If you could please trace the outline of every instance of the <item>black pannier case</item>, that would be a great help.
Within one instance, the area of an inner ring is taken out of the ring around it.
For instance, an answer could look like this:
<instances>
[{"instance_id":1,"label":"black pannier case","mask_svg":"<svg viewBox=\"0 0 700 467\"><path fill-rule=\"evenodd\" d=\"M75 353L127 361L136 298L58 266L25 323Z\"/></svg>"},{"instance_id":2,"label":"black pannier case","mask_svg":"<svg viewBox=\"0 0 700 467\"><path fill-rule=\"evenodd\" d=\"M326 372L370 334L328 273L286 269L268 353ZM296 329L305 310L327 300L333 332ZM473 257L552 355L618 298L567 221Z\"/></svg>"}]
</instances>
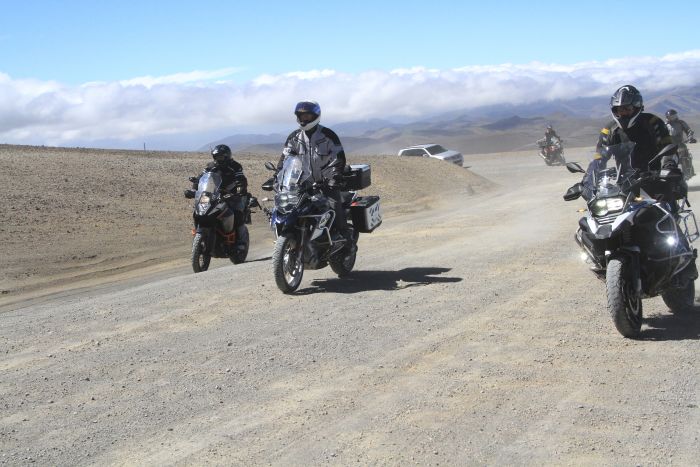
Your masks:
<instances>
[{"instance_id":1,"label":"black pannier case","mask_svg":"<svg viewBox=\"0 0 700 467\"><path fill-rule=\"evenodd\" d=\"M380 203L380 198L377 196L366 196L362 197L357 197L350 206L352 222L356 230L361 233L370 233L382 223L382 215Z\"/></svg>"},{"instance_id":2,"label":"black pannier case","mask_svg":"<svg viewBox=\"0 0 700 467\"><path fill-rule=\"evenodd\" d=\"M366 188L371 185L371 169L369 165L365 164L359 164L355 165L350 165L344 176L346 184L346 189L350 191L358 190Z\"/></svg>"}]
</instances>

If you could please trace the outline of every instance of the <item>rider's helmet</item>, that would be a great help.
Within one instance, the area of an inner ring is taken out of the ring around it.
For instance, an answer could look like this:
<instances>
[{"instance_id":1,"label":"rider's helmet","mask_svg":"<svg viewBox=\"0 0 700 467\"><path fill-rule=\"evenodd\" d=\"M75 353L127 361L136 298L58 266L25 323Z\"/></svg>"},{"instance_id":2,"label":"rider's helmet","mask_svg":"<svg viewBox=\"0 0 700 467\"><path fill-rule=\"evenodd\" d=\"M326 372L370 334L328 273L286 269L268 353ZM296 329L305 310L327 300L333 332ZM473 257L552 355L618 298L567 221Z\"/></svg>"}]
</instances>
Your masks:
<instances>
[{"instance_id":1,"label":"rider's helmet","mask_svg":"<svg viewBox=\"0 0 700 467\"><path fill-rule=\"evenodd\" d=\"M670 109L665 113L667 122L672 122L678 120L678 114L676 110L674 109Z\"/></svg>"},{"instance_id":2,"label":"rider's helmet","mask_svg":"<svg viewBox=\"0 0 700 467\"><path fill-rule=\"evenodd\" d=\"M307 131L313 129L320 121L321 110L319 104L314 101L302 101L297 103L294 112L301 129Z\"/></svg>"},{"instance_id":3,"label":"rider's helmet","mask_svg":"<svg viewBox=\"0 0 700 467\"><path fill-rule=\"evenodd\" d=\"M551 124L546 126L545 134L553 134L554 132L553 126Z\"/></svg>"},{"instance_id":4,"label":"rider's helmet","mask_svg":"<svg viewBox=\"0 0 700 467\"><path fill-rule=\"evenodd\" d=\"M217 164L222 164L227 162L231 160L231 151L228 145L223 144L219 144L212 149L211 153L212 157Z\"/></svg>"},{"instance_id":5,"label":"rider's helmet","mask_svg":"<svg viewBox=\"0 0 700 467\"><path fill-rule=\"evenodd\" d=\"M626 85L617 89L611 97L610 101L611 113L616 122L624 129L629 128L633 126L638 116L644 108L642 95L633 85Z\"/></svg>"}]
</instances>

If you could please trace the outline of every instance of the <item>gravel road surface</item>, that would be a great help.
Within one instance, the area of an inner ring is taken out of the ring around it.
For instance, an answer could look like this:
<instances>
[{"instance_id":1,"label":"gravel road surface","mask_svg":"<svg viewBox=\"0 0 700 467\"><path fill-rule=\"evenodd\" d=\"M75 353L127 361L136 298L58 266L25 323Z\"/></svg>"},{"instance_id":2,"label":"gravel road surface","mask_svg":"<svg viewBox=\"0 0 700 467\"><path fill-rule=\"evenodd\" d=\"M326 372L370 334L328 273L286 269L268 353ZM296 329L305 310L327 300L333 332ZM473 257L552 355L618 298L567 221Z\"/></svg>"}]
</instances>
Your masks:
<instances>
[{"instance_id":1,"label":"gravel road surface","mask_svg":"<svg viewBox=\"0 0 700 467\"><path fill-rule=\"evenodd\" d=\"M468 155L464 165L497 185L482 192L454 190L448 198L422 201L415 209L385 210L383 224L375 233L361 236L355 272L345 279L335 277L330 268L306 272L298 293L288 297L277 290L271 271L272 234L258 231L248 263L236 266L219 262L220 267L194 275L183 262L162 265L147 275L123 274L112 279L42 296L20 297L0 308L0 465L186 465L190 464L357 465L698 465L700 428L700 315L673 317L660 298L644 301L646 319L640 340L623 339L616 331L606 311L605 289L581 261L573 237L583 202L562 202L564 190L580 178L561 167L546 167L534 153ZM567 159L585 161L586 151L571 149ZM691 203L700 205L697 191L691 191Z\"/></svg>"}]
</instances>

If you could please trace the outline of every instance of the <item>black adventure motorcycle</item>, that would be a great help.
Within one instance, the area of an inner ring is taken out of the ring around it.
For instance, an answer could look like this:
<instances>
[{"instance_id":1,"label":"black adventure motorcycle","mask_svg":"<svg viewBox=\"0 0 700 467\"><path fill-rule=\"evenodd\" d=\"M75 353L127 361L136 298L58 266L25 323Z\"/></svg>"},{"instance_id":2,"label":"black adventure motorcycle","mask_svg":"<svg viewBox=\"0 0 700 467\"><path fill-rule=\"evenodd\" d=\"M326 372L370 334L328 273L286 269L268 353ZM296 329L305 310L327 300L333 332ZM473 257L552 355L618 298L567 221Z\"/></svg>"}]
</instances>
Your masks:
<instances>
[{"instance_id":1,"label":"black adventure motorcycle","mask_svg":"<svg viewBox=\"0 0 700 467\"><path fill-rule=\"evenodd\" d=\"M251 224L250 208L258 205L257 200L248 194L241 192L242 188L239 184L234 183L227 187L222 187L222 178L219 170L215 168L204 173L198 180L198 190L185 190L185 198L194 199L193 219L194 223L191 260L194 272L199 273L208 269L212 257L219 258L229 258L235 265L244 262L247 256L249 247L249 234L246 224ZM231 206L244 213L245 217L244 222L235 230L235 214ZM191 177L190 181L196 181L196 177Z\"/></svg>"},{"instance_id":2,"label":"black adventure motorcycle","mask_svg":"<svg viewBox=\"0 0 700 467\"><path fill-rule=\"evenodd\" d=\"M320 269L329 265L340 278L348 275L353 269L356 259L359 234L371 232L381 224L382 218L379 197L375 196L360 197L353 191L371 186L371 174L369 165L353 165L346 168L341 185L342 193L343 207L346 211L348 221L352 223L354 249L346 244L347 240L334 229L335 214L323 192L324 184L312 182L308 157L296 155L286 156L283 166L277 175L263 184L262 189L268 191L275 190L274 209L263 208L268 215L271 227L277 236L272 258L274 279L279 289L285 293L292 293L299 287L305 269ZM268 162L264 165L270 170L276 170L272 163Z\"/></svg>"},{"instance_id":3,"label":"black adventure motorcycle","mask_svg":"<svg viewBox=\"0 0 700 467\"><path fill-rule=\"evenodd\" d=\"M595 173L586 215L580 219L575 238L594 274L606 284L608 308L616 328L624 337L636 337L640 332L642 321L642 299L660 295L673 313L681 313L693 308L695 291L693 274L688 274L687 268L695 269L696 250L690 244L699 237L698 228L685 193L679 195L676 188L682 175L668 170L641 172L635 169L624 170L619 165ZM629 160L636 144L629 142L604 148L618 161ZM585 190L581 182L569 189L563 198L567 201L578 199ZM652 184L655 192L670 193L658 199L653 198L644 190ZM655 157L662 157L675 153L675 146L669 145ZM578 163L567 163L567 169L572 173L584 171Z\"/></svg>"}]
</instances>

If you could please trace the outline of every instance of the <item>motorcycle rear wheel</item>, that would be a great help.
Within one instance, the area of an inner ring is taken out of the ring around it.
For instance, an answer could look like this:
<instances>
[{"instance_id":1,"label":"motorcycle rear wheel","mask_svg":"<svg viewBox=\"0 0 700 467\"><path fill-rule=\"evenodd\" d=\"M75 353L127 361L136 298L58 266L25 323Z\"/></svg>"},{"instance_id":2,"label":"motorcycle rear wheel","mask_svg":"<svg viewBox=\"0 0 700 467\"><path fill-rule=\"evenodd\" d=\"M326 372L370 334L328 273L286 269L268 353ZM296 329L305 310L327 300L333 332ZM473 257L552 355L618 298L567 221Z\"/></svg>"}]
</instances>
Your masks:
<instances>
[{"instance_id":1,"label":"motorcycle rear wheel","mask_svg":"<svg viewBox=\"0 0 700 467\"><path fill-rule=\"evenodd\" d=\"M204 271L206 271L209 267L211 259L211 256L205 253L205 245L201 233L197 233L193 239L191 261L194 273L198 273Z\"/></svg>"},{"instance_id":2,"label":"motorcycle rear wheel","mask_svg":"<svg viewBox=\"0 0 700 467\"><path fill-rule=\"evenodd\" d=\"M693 177L695 175L691 160L687 157L681 157L680 162L681 170L686 181Z\"/></svg>"},{"instance_id":3,"label":"motorcycle rear wheel","mask_svg":"<svg viewBox=\"0 0 700 467\"><path fill-rule=\"evenodd\" d=\"M685 288L681 289L672 289L665 292L662 295L663 300L673 314L679 314L688 312L694 309L695 290L694 281L689 281Z\"/></svg>"},{"instance_id":4,"label":"motorcycle rear wheel","mask_svg":"<svg viewBox=\"0 0 700 467\"><path fill-rule=\"evenodd\" d=\"M230 255L229 260L234 264L239 264L245 262L249 249L249 233L247 227L243 224L239 229L238 235L239 233L238 241L244 245L244 248L239 250L237 245L234 253Z\"/></svg>"},{"instance_id":5,"label":"motorcycle rear wheel","mask_svg":"<svg viewBox=\"0 0 700 467\"><path fill-rule=\"evenodd\" d=\"M302 253L299 247L299 243L296 237L290 234L284 234L279 236L276 242L272 257L273 265L273 273L276 284L281 291L286 294L293 293L299 286L303 277L304 267Z\"/></svg>"},{"instance_id":6,"label":"motorcycle rear wheel","mask_svg":"<svg viewBox=\"0 0 700 467\"><path fill-rule=\"evenodd\" d=\"M343 248L339 253L333 256L329 259L329 263L332 270L341 278L347 276L352 270L354 266L356 259L357 253L357 249L351 254L346 254L346 248Z\"/></svg>"},{"instance_id":7,"label":"motorcycle rear wheel","mask_svg":"<svg viewBox=\"0 0 700 467\"><path fill-rule=\"evenodd\" d=\"M613 258L608 263L606 273L606 283L608 308L616 328L621 335L628 338L633 338L638 336L641 330L642 318L642 298L635 292L633 283L626 279L630 263L628 259Z\"/></svg>"}]
</instances>

